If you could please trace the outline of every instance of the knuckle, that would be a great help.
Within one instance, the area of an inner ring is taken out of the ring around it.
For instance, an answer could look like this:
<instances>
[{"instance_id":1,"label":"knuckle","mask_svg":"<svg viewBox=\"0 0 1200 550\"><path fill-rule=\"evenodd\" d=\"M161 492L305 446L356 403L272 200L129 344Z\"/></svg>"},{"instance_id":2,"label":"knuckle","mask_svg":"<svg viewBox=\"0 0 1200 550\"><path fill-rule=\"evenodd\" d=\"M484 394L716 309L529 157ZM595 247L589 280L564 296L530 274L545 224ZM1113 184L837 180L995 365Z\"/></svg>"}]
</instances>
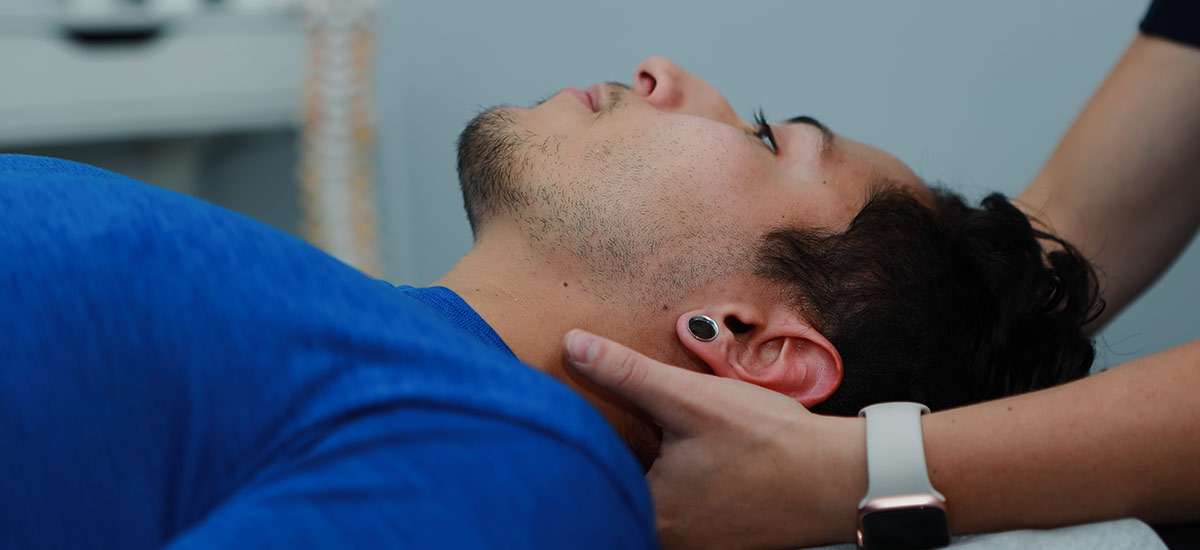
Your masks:
<instances>
[{"instance_id":1,"label":"knuckle","mask_svg":"<svg viewBox=\"0 0 1200 550\"><path fill-rule=\"evenodd\" d=\"M638 387L645 381L645 374L639 366L638 358L634 354L624 351L612 358L614 366L615 382L618 387L627 388Z\"/></svg>"}]
</instances>

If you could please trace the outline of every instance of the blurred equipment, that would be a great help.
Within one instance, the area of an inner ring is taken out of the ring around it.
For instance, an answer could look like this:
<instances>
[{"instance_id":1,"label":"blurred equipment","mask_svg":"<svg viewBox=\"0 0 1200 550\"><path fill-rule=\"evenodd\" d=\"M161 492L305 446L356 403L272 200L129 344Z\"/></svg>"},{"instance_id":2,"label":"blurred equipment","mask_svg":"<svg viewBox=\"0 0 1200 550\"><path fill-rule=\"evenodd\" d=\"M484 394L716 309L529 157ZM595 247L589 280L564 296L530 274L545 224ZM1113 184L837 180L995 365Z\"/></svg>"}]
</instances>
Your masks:
<instances>
[{"instance_id":1,"label":"blurred equipment","mask_svg":"<svg viewBox=\"0 0 1200 550\"><path fill-rule=\"evenodd\" d=\"M185 138L203 138L241 132L288 131L297 126L304 71L305 38L294 11L280 6L271 10L247 7L232 1L186 3L178 0L148 0L138 3L127 0L30 0L16 5L0 0L0 65L6 68L0 91L0 150L11 152L35 146Z\"/></svg>"},{"instance_id":2,"label":"blurred equipment","mask_svg":"<svg viewBox=\"0 0 1200 550\"><path fill-rule=\"evenodd\" d=\"M304 123L300 175L302 203L305 209L304 230L308 240L341 260L369 274L379 276L380 270L371 165L374 132L369 89L371 74L375 18L378 7L378 0L303 0L300 4L308 26L309 46L309 66L303 101Z\"/></svg>"}]
</instances>

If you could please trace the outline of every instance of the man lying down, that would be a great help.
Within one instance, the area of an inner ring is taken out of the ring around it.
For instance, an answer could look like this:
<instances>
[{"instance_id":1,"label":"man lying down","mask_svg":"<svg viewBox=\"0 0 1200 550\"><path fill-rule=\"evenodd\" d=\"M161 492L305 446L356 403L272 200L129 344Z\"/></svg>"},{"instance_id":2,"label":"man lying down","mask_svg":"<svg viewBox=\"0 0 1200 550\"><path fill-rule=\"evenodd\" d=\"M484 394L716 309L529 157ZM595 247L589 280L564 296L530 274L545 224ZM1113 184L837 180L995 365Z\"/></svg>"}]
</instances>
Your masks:
<instances>
[{"instance_id":1,"label":"man lying down","mask_svg":"<svg viewBox=\"0 0 1200 550\"><path fill-rule=\"evenodd\" d=\"M929 189L895 157L834 133L809 116L778 123L742 121L716 89L661 57L640 65L632 89L615 83L562 91L532 109L498 108L476 117L460 139L459 172L475 246L434 288L398 287L371 279L290 237L224 210L86 166L43 158L0 155L0 347L4 354L0 393L0 546L26 548L412 547L647 548L656 546L651 500L640 474L656 454L657 431L629 406L578 380L565 366L559 343L568 329L581 328L622 341L662 361L770 387L821 413L854 415L862 405L889 400L915 400L940 408L1041 388L1085 375L1094 351L1081 328L1100 308L1093 271L1072 247L1037 229L1003 197L992 196L975 209L950 192Z\"/></svg>"}]
</instances>

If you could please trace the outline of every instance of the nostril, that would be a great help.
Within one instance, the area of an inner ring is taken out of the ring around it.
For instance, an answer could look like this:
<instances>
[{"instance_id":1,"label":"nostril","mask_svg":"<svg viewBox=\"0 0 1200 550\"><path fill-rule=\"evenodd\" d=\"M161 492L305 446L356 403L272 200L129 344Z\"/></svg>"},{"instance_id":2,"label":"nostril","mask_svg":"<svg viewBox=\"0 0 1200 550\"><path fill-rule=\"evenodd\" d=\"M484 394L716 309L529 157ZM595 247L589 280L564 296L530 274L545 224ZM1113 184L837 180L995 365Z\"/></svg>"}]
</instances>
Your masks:
<instances>
[{"instance_id":1,"label":"nostril","mask_svg":"<svg viewBox=\"0 0 1200 550\"><path fill-rule=\"evenodd\" d=\"M657 84L656 79L648 72L642 71L636 76L635 87L637 92L644 95L648 95L653 92Z\"/></svg>"}]
</instances>

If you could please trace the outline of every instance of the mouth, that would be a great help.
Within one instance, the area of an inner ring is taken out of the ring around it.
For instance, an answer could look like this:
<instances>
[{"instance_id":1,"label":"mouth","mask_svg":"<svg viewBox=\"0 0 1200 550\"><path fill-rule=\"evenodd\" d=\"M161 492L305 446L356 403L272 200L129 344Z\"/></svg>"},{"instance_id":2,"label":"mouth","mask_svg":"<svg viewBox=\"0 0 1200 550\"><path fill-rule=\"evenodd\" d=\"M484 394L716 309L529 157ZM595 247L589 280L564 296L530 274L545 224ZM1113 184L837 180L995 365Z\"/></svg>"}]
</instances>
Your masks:
<instances>
[{"instance_id":1,"label":"mouth","mask_svg":"<svg viewBox=\"0 0 1200 550\"><path fill-rule=\"evenodd\" d=\"M585 93L590 100L593 112L599 112L602 106L601 95L601 83L596 83L586 89Z\"/></svg>"},{"instance_id":2,"label":"mouth","mask_svg":"<svg viewBox=\"0 0 1200 550\"><path fill-rule=\"evenodd\" d=\"M562 89L559 93L567 93L575 97L593 112L597 112L599 109L598 83L597 85L590 86L586 92L574 87L567 87Z\"/></svg>"}]
</instances>

